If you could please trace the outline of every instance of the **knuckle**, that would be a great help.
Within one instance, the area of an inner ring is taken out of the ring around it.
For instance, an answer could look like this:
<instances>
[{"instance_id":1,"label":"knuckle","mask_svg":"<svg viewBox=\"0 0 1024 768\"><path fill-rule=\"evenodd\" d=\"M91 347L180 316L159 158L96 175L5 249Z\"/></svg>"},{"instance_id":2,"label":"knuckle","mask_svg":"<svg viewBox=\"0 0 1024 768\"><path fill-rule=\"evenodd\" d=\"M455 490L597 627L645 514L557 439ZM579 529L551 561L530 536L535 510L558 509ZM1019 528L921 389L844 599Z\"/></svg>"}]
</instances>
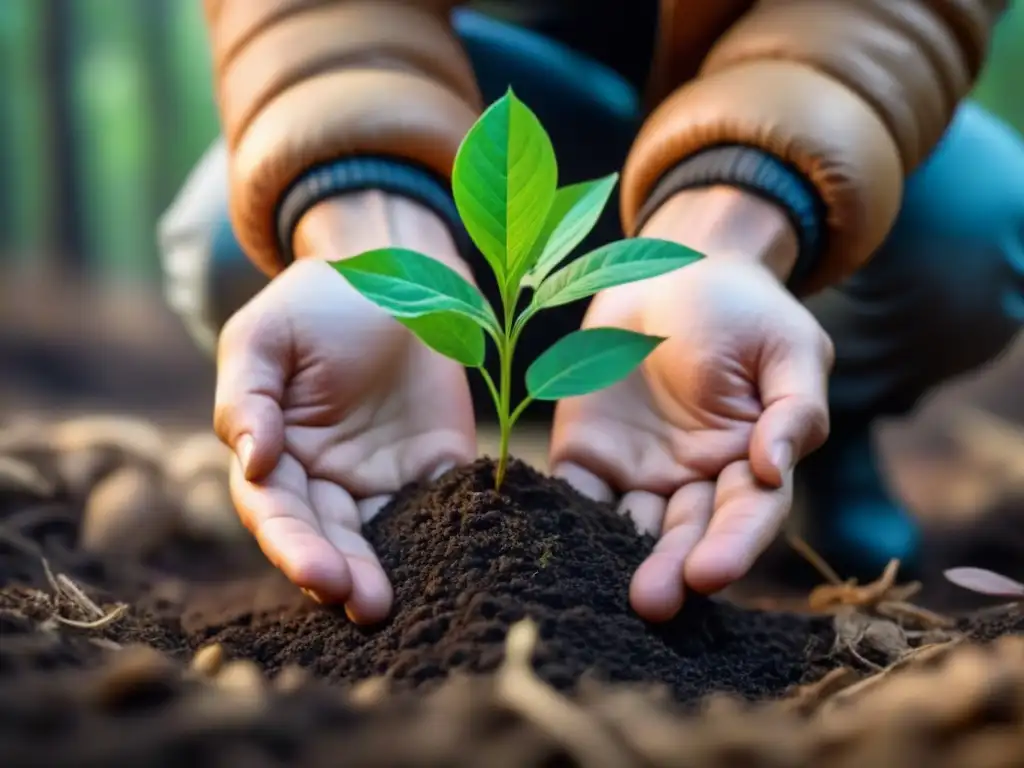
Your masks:
<instances>
[{"instance_id":1,"label":"knuckle","mask_svg":"<svg viewBox=\"0 0 1024 768\"><path fill-rule=\"evenodd\" d=\"M255 331L251 313L248 307L244 307L230 317L224 325L220 333L218 341L218 361L240 349L244 349L255 335Z\"/></svg>"},{"instance_id":2,"label":"knuckle","mask_svg":"<svg viewBox=\"0 0 1024 768\"><path fill-rule=\"evenodd\" d=\"M808 405L805 417L807 425L807 443L805 450L817 450L826 440L830 431L830 417L828 407L824 404L816 403Z\"/></svg>"},{"instance_id":3,"label":"knuckle","mask_svg":"<svg viewBox=\"0 0 1024 768\"><path fill-rule=\"evenodd\" d=\"M236 420L235 416L237 412L233 402L229 399L218 396L214 409L213 425L215 434L224 442L230 445L230 440L233 433L233 426Z\"/></svg>"}]
</instances>

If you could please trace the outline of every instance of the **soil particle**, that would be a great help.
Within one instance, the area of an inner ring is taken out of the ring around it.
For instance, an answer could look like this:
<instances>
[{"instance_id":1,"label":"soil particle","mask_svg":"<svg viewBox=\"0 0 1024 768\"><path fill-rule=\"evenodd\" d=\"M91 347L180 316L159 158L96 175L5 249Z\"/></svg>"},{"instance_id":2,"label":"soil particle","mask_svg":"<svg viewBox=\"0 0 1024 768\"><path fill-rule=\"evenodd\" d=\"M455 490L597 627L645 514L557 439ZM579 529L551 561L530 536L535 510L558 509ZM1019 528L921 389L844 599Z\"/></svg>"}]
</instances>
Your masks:
<instances>
[{"instance_id":1,"label":"soil particle","mask_svg":"<svg viewBox=\"0 0 1024 768\"><path fill-rule=\"evenodd\" d=\"M642 622L628 607L629 578L654 544L636 533L631 521L519 463L513 463L500 494L493 490L492 464L480 461L470 468L454 471L431 486L407 489L368 526L367 533L395 587L395 607L391 620L376 628L356 628L341 612L313 605L292 588L263 584L264 605L248 608L217 590L205 590L184 620L194 646L220 642L231 657L253 658L270 674L295 663L330 681L349 683L385 675L395 688L432 687L453 671L488 672L499 666L508 626L527 616L539 623L542 643L534 663L541 677L559 689L571 688L584 675L622 682L662 682L683 702L692 702L714 690L752 698L771 698L821 672L834 638L828 619L751 611L692 594L677 619L659 627Z\"/></svg>"}]
</instances>

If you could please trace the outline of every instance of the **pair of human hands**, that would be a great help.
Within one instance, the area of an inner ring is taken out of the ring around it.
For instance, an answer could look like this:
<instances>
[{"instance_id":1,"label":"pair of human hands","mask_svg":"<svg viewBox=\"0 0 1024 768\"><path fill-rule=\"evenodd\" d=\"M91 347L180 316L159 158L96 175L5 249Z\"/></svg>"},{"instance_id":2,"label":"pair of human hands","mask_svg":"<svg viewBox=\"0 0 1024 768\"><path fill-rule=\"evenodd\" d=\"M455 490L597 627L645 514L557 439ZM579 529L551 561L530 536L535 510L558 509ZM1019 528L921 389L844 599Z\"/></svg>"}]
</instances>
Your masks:
<instances>
[{"instance_id":1,"label":"pair of human hands","mask_svg":"<svg viewBox=\"0 0 1024 768\"><path fill-rule=\"evenodd\" d=\"M828 432L827 378L832 362L831 343L813 318L779 281L768 246L790 231L774 208L729 189L726 197L689 199L686 192L666 204L646 227L643 235L683 241L713 256L669 275L607 290L593 299L583 326L613 326L667 338L636 373L614 387L557 404L550 454L552 471L591 497L612 502L659 542L633 577L630 598L635 611L652 622L670 619L681 607L686 588L709 594L740 578L776 534L791 506L794 463L823 442ZM391 586L361 529L400 487L476 459L476 431L465 369L423 346L411 333L357 293L324 262L388 244L417 248L469 276L438 220L414 204L394 199L386 203L399 226L367 227L380 203L369 199L315 211L296 240L300 258L229 321L220 338L215 424L218 434L236 452L230 485L236 509L268 558L297 585L322 602L343 603L354 622L373 623L388 616L393 598ZM744 227L732 228L728 219L737 212ZM719 212L708 227L708 205ZM763 250L746 259L740 250Z\"/></svg>"}]
</instances>

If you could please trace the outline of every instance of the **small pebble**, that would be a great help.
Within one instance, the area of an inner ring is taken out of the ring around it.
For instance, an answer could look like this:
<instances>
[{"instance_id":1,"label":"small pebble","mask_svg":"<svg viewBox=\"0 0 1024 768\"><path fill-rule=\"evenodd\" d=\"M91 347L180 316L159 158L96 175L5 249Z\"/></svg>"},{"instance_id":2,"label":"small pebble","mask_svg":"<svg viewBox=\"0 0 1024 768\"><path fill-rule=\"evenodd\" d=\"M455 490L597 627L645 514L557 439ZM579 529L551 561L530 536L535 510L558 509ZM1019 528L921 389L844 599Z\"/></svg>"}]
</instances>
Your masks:
<instances>
[{"instance_id":1,"label":"small pebble","mask_svg":"<svg viewBox=\"0 0 1024 768\"><path fill-rule=\"evenodd\" d=\"M138 466L125 466L105 478L92 490L85 504L80 534L80 546L86 551L97 555L142 556L166 541L176 527L177 521L175 512L169 505L161 490L159 482L152 472Z\"/></svg>"},{"instance_id":2,"label":"small pebble","mask_svg":"<svg viewBox=\"0 0 1024 768\"><path fill-rule=\"evenodd\" d=\"M163 654L148 645L127 646L113 655L108 666L101 671L92 693L97 704L103 709L119 709L151 693L163 694L173 688L174 664Z\"/></svg>"},{"instance_id":3,"label":"small pebble","mask_svg":"<svg viewBox=\"0 0 1024 768\"><path fill-rule=\"evenodd\" d=\"M367 679L359 683L352 688L349 694L349 698L352 703L358 706L371 706L380 703L385 697L388 691L388 681L382 677L376 677Z\"/></svg>"},{"instance_id":4,"label":"small pebble","mask_svg":"<svg viewBox=\"0 0 1024 768\"><path fill-rule=\"evenodd\" d=\"M222 691L247 697L261 697L265 692L266 680L260 668L253 662L246 660L236 660L225 664L213 680L216 686Z\"/></svg>"},{"instance_id":5,"label":"small pebble","mask_svg":"<svg viewBox=\"0 0 1024 768\"><path fill-rule=\"evenodd\" d=\"M117 467L119 456L115 449L102 446L93 446L77 450L61 452L56 459L56 469L65 489L74 497L84 497L92 488Z\"/></svg>"},{"instance_id":6,"label":"small pebble","mask_svg":"<svg viewBox=\"0 0 1024 768\"><path fill-rule=\"evenodd\" d=\"M225 658L225 654L223 648L220 644L213 644L204 647L197 651L191 662L191 669L195 672L205 677L214 677L221 669Z\"/></svg>"},{"instance_id":7,"label":"small pebble","mask_svg":"<svg viewBox=\"0 0 1024 768\"><path fill-rule=\"evenodd\" d=\"M274 689L280 693L287 694L298 690L308 683L311 677L308 671L303 668L296 665L290 665L283 668L273 680Z\"/></svg>"}]
</instances>

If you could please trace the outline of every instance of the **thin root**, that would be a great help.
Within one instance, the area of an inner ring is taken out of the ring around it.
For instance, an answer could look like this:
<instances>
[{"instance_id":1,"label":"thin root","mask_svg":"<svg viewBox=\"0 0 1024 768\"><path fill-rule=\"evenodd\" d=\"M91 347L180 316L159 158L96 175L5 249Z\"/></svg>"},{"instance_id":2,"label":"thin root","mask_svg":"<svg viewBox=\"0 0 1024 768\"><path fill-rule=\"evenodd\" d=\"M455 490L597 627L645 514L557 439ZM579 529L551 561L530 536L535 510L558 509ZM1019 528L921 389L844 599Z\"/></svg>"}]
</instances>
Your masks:
<instances>
[{"instance_id":1,"label":"thin root","mask_svg":"<svg viewBox=\"0 0 1024 768\"><path fill-rule=\"evenodd\" d=\"M55 620L62 624L82 629L96 629L101 628L119 619L125 614L128 609L127 605L121 604L108 613L92 621L79 621L65 618L58 615L52 616Z\"/></svg>"},{"instance_id":2,"label":"thin root","mask_svg":"<svg viewBox=\"0 0 1024 768\"><path fill-rule=\"evenodd\" d=\"M506 657L497 674L496 681L497 698L526 720L564 745L568 751L576 757L580 764L602 768L615 768L632 763L632 754L600 728L598 723L582 710L541 681L532 670L531 661L538 636L537 625L529 619L519 622L510 628L506 642Z\"/></svg>"},{"instance_id":3,"label":"thin root","mask_svg":"<svg viewBox=\"0 0 1024 768\"><path fill-rule=\"evenodd\" d=\"M60 585L63 592L73 599L76 604L80 606L83 610L94 615L98 618L104 617L104 611L81 590L70 578L63 574L57 575L57 581Z\"/></svg>"},{"instance_id":4,"label":"thin root","mask_svg":"<svg viewBox=\"0 0 1024 768\"><path fill-rule=\"evenodd\" d=\"M128 610L129 606L125 604L117 605L111 612L106 612L87 596L83 590L68 577L63 574L54 574L47 560L42 557L42 563L46 577L58 599L62 596L68 598L82 612L95 618L89 621L82 621L66 618L56 613L51 617L58 623L76 628L89 630L102 628L121 618Z\"/></svg>"},{"instance_id":5,"label":"thin root","mask_svg":"<svg viewBox=\"0 0 1024 768\"><path fill-rule=\"evenodd\" d=\"M823 585L813 590L808 599L810 607L816 610L825 610L841 605L865 608L872 608L885 598L894 587L900 563L899 559L891 559L880 577L872 583L861 586L853 580L838 584Z\"/></svg>"},{"instance_id":6,"label":"thin root","mask_svg":"<svg viewBox=\"0 0 1024 768\"><path fill-rule=\"evenodd\" d=\"M879 672L835 693L826 703L823 711L831 710L848 704L863 696L866 692L874 689L892 679L895 674L913 666L926 664L944 655L961 644L959 638L942 643L923 646L909 651L898 661Z\"/></svg>"},{"instance_id":7,"label":"thin root","mask_svg":"<svg viewBox=\"0 0 1024 768\"><path fill-rule=\"evenodd\" d=\"M838 586L845 583L825 560L799 535L790 531L786 531L785 536L789 545L825 578L827 583Z\"/></svg>"},{"instance_id":8,"label":"thin root","mask_svg":"<svg viewBox=\"0 0 1024 768\"><path fill-rule=\"evenodd\" d=\"M895 600L887 600L876 605L876 610L879 615L892 619L900 623L912 623L927 630L951 629L957 625L955 621L947 617L905 601Z\"/></svg>"},{"instance_id":9,"label":"thin root","mask_svg":"<svg viewBox=\"0 0 1024 768\"><path fill-rule=\"evenodd\" d=\"M953 619L915 605L908 601L920 592L922 585L917 581L900 584L896 583L900 562L897 558L890 560L879 578L867 585L859 585L856 580L840 581L835 573L821 557L804 541L794 534L786 533L790 545L821 572L829 582L814 589L807 598L807 606L814 612L834 612L838 609L853 608L898 622L901 626L912 625L925 630L951 628L956 625Z\"/></svg>"},{"instance_id":10,"label":"thin root","mask_svg":"<svg viewBox=\"0 0 1024 768\"><path fill-rule=\"evenodd\" d=\"M42 563L46 577L57 598L63 596L70 599L81 611L98 619L106 617L105 612L93 601L69 578L63 574L55 575L46 559L42 557Z\"/></svg>"},{"instance_id":11,"label":"thin root","mask_svg":"<svg viewBox=\"0 0 1024 768\"><path fill-rule=\"evenodd\" d=\"M840 667L832 670L823 677L815 682L800 686L794 689L781 703L783 710L803 716L810 715L835 694L857 683L861 678L859 673L848 667Z\"/></svg>"}]
</instances>

